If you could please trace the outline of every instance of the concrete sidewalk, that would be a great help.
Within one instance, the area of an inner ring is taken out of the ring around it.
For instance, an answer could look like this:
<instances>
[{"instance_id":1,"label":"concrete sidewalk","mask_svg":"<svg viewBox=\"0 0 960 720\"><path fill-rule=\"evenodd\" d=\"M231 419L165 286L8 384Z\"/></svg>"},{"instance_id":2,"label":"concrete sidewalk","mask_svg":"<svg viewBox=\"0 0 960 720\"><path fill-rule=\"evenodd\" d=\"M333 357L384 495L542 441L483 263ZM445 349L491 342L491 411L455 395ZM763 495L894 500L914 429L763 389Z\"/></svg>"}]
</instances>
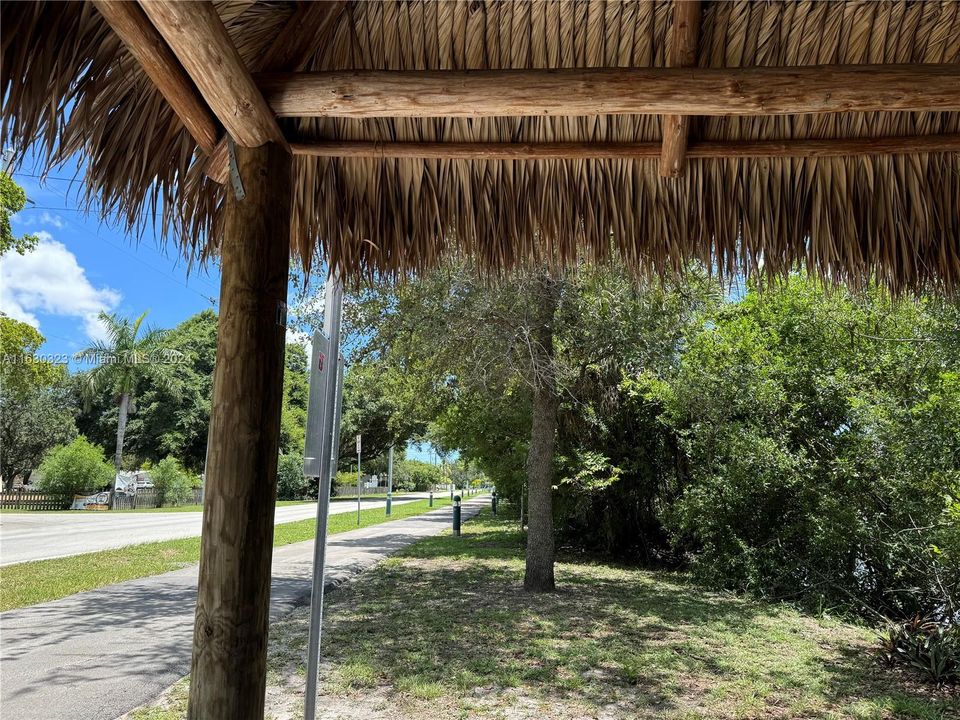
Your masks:
<instances>
[{"instance_id":1,"label":"concrete sidewalk","mask_svg":"<svg viewBox=\"0 0 960 720\"><path fill-rule=\"evenodd\" d=\"M25 720L111 720L155 698L162 690L189 672L198 566L194 565L182 570L114 585L47 603L0 614L0 716ZM451 509L447 508L328 537L327 580L328 587L370 567L395 551L450 527ZM274 619L309 601L313 541L280 547L274 551L271 614ZM464 502L464 519L476 514L486 501L480 497Z\"/></svg>"}]
</instances>

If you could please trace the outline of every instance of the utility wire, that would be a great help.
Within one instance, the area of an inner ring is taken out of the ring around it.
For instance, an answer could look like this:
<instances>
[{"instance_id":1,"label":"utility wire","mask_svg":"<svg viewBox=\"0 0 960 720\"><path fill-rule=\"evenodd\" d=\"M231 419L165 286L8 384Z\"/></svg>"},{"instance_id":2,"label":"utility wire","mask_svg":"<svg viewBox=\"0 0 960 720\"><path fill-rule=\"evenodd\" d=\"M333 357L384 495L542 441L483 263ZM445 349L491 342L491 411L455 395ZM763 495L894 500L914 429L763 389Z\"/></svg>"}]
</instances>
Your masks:
<instances>
[{"instance_id":1,"label":"utility wire","mask_svg":"<svg viewBox=\"0 0 960 720\"><path fill-rule=\"evenodd\" d=\"M212 307L217 307L218 301L214 296L205 294L194 288L175 276L147 262L136 254L81 225L76 225L78 229L120 251L146 267L189 290L210 303ZM31 204L28 209L83 212L80 208L45 206ZM198 277L198 280L213 290L217 290L212 284ZM52 191L62 195L67 200L66 194L59 190L51 188ZM29 175L25 173L16 173L22 175Z\"/></svg>"}]
</instances>

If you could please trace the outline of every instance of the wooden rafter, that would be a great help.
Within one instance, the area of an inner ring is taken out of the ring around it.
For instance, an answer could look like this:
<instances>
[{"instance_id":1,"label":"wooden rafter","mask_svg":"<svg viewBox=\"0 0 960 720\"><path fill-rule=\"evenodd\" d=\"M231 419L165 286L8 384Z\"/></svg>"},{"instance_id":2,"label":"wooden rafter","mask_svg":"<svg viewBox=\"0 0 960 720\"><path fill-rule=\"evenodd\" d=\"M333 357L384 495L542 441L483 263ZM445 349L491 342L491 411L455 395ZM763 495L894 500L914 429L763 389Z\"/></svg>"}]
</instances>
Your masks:
<instances>
[{"instance_id":1,"label":"wooden rafter","mask_svg":"<svg viewBox=\"0 0 960 720\"><path fill-rule=\"evenodd\" d=\"M324 42L346 3L338 2L301 2L260 60L256 69L260 71L301 70L311 55ZM212 179L221 183L225 182L227 175L227 149L225 139L221 139L206 165L205 172Z\"/></svg>"},{"instance_id":2,"label":"wooden rafter","mask_svg":"<svg viewBox=\"0 0 960 720\"><path fill-rule=\"evenodd\" d=\"M197 87L207 104L236 143L243 146L256 147L269 142L286 143L274 116L240 57L213 5L206 2L178 2L174 0L141 0L141 6L157 30L163 37Z\"/></svg>"},{"instance_id":3,"label":"wooden rafter","mask_svg":"<svg viewBox=\"0 0 960 720\"><path fill-rule=\"evenodd\" d=\"M135 3L118 0L94 0L94 5L140 65L171 107L203 152L209 156L213 151L219 131L216 119L207 106L196 87L174 54L140 7Z\"/></svg>"},{"instance_id":4,"label":"wooden rafter","mask_svg":"<svg viewBox=\"0 0 960 720\"><path fill-rule=\"evenodd\" d=\"M430 117L555 116L621 114L738 115L754 116L859 111L960 111L960 72L955 64L905 64L727 68L623 68L469 71L346 71L260 74L256 80L277 116L334 117Z\"/></svg>"},{"instance_id":5,"label":"wooden rafter","mask_svg":"<svg viewBox=\"0 0 960 720\"><path fill-rule=\"evenodd\" d=\"M701 0L674 0L672 7L672 22L670 42L667 54L667 67L695 67L697 63L697 53L700 29L701 11ZM670 114L662 117L662 147L660 167L660 174L664 177L678 177L683 173L688 142L691 116Z\"/></svg>"},{"instance_id":6,"label":"wooden rafter","mask_svg":"<svg viewBox=\"0 0 960 720\"><path fill-rule=\"evenodd\" d=\"M294 155L333 158L360 158L498 160L601 159L646 160L661 158L661 143L591 143L587 142L547 143L417 142L321 141L312 143L291 141L290 146ZM852 156L960 152L960 134L839 139L813 139L713 142L694 142L689 145L686 156L690 158L819 158Z\"/></svg>"}]
</instances>

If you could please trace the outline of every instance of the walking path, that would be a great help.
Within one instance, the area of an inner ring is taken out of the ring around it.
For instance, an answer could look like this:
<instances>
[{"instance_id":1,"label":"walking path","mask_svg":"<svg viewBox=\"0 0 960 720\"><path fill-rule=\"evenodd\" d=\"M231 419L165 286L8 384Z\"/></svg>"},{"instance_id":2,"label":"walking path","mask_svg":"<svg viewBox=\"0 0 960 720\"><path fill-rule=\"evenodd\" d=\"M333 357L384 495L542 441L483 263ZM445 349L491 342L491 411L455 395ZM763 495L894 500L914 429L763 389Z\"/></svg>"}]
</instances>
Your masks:
<instances>
[{"instance_id":1,"label":"walking path","mask_svg":"<svg viewBox=\"0 0 960 720\"><path fill-rule=\"evenodd\" d=\"M38 512L0 513L0 566L29 561L68 556L142 543L200 536L202 526L202 512L91 512L75 511L52 513ZM276 507L275 524L316 517L316 502ZM355 499L331 502L331 514L357 511ZM393 503L397 505L428 498L429 492L396 494ZM361 501L362 509L381 508L385 506L384 499L365 499Z\"/></svg>"},{"instance_id":2,"label":"walking path","mask_svg":"<svg viewBox=\"0 0 960 720\"><path fill-rule=\"evenodd\" d=\"M194 565L181 570L106 587L47 603L0 614L0 715L20 720L111 720L155 698L162 690L189 672L198 567ZM451 527L451 509L447 507L421 515L329 536L327 554L327 586L333 585L371 566L405 546ZM271 615L275 619L309 600L313 540L281 547L274 550ZM473 515L487 502L481 497L464 502L464 519Z\"/></svg>"}]
</instances>

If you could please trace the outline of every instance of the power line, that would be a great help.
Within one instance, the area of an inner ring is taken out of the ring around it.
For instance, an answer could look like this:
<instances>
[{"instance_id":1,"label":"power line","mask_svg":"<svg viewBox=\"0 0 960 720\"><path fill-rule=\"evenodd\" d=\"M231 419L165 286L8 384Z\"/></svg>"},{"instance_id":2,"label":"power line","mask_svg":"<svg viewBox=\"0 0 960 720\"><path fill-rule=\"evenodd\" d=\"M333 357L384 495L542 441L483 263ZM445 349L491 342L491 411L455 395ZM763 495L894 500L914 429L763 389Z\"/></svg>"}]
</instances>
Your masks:
<instances>
[{"instance_id":1,"label":"power line","mask_svg":"<svg viewBox=\"0 0 960 720\"><path fill-rule=\"evenodd\" d=\"M122 252L141 264L159 274L175 282L209 302L213 307L217 307L217 299L211 295L207 295L191 287L187 283L173 275L147 262L134 253L81 225L76 225L78 229ZM28 209L83 212L80 208L31 205ZM217 290L212 284L202 279L197 280L213 290ZM67 198L64 193L54 190L57 192Z\"/></svg>"}]
</instances>

